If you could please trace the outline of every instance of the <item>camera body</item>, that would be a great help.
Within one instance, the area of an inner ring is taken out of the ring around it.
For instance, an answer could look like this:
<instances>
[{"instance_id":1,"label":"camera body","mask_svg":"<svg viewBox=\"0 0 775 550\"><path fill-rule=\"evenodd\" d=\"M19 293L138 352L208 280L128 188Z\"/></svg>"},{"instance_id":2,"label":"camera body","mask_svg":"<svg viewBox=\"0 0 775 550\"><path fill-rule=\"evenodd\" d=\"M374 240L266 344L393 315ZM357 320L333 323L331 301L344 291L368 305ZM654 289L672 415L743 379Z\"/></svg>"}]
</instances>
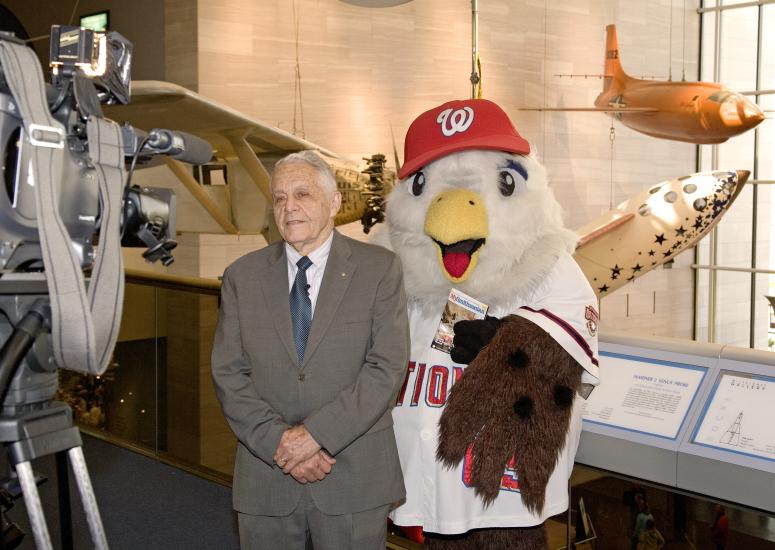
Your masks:
<instances>
[{"instance_id":1,"label":"camera body","mask_svg":"<svg viewBox=\"0 0 775 550\"><path fill-rule=\"evenodd\" d=\"M174 194L166 188L151 189L129 184L138 160L156 154L167 154L192 163L208 162L213 153L207 141L163 128L145 132L126 125L121 127L103 117L101 104L129 102L132 44L116 32L100 33L76 27L53 26L51 36L52 85L43 84L40 67L34 54L12 36L0 32L0 161L3 167L0 188L0 389L1 416L8 417L39 406L46 407L57 391L57 367L97 375L107 368L117 336L123 301L123 272L120 246L146 246L145 259L170 265L174 246Z\"/></svg>"},{"instance_id":2,"label":"camera body","mask_svg":"<svg viewBox=\"0 0 775 550\"><path fill-rule=\"evenodd\" d=\"M121 246L146 245L145 259L171 264L174 232L174 195L166 189L156 191L130 185L131 175L140 156L172 154L183 160L198 159L206 163L213 154L207 142L159 128L147 133L105 119L100 104L129 101L132 44L117 33L98 33L76 27L53 26L51 48L52 86L44 83L39 62L33 51L7 33L0 33L0 160L2 168L0 191L0 438L23 488L37 547L51 546L29 461L40 456L68 451L95 547L108 547L84 462L79 432L73 428L71 407L52 400L58 388L58 367L98 376L104 373L111 359L122 316L124 283ZM0 547L21 542L22 532L5 520L3 509L10 507L10 498L0 493Z\"/></svg>"},{"instance_id":3,"label":"camera body","mask_svg":"<svg viewBox=\"0 0 775 550\"><path fill-rule=\"evenodd\" d=\"M42 270L37 214L34 191L34 176L29 172L31 149L20 147L25 130L18 108L6 86L0 85L0 145L3 162L3 185L0 191L0 269L16 271L35 271ZM77 107L73 105L62 106L57 114L67 131L64 145L68 152L64 157L61 175L54 183L59 199L62 218L71 237L73 253L77 256L82 267L90 266L94 257L92 242L96 229L99 211L99 195L96 170L89 162L86 150L85 131L72 119L77 118Z\"/></svg>"},{"instance_id":4,"label":"camera body","mask_svg":"<svg viewBox=\"0 0 775 550\"><path fill-rule=\"evenodd\" d=\"M50 53L52 72L52 85L45 88L52 116L65 127L64 146L67 153L64 157L60 176L54 183L62 219L70 236L71 247L82 268L90 268L94 259L94 241L100 225L100 200L96 168L90 161L86 122L89 116L102 117L100 104L125 103L129 101L132 45L118 33L97 33L88 29L54 25L52 29ZM4 79L0 74L0 150L3 162L3 188L0 192L0 270L37 271L42 269L34 189L29 168L31 149L20 146L25 137L24 122ZM167 265L173 261L169 251L174 248L174 196L166 188L156 190L134 186L125 190L121 233L123 246L146 246L158 249L145 255L151 262L160 259ZM126 125L122 130L125 144L124 153L127 159L157 153L145 145L147 134ZM150 235L153 239L150 243L140 235Z\"/></svg>"}]
</instances>

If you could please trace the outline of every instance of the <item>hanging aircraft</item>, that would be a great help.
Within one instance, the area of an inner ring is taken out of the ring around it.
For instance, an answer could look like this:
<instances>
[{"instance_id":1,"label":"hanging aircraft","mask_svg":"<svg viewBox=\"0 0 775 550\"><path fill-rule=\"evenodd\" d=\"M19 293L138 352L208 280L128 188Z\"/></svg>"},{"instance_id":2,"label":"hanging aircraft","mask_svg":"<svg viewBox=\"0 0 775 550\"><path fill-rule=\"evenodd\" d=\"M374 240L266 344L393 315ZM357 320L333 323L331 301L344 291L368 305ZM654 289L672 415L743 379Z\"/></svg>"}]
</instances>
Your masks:
<instances>
[{"instance_id":1,"label":"hanging aircraft","mask_svg":"<svg viewBox=\"0 0 775 550\"><path fill-rule=\"evenodd\" d=\"M365 168L315 144L275 127L270 126L176 84L160 81L133 81L131 101L128 105L107 105L103 107L107 117L147 131L153 128L171 128L192 134L208 141L212 145L214 162L223 166L233 162L239 163L252 180L251 188L241 188L238 193L218 194L195 179L190 167L167 156L163 159L177 178L225 232L230 234L267 232L265 228L255 226L257 199L260 194L269 201L269 171L277 160L290 153L310 149L315 150L329 163L336 178L338 189L342 195L342 206L335 220L338 225L360 220L365 232L384 218L384 198L392 189L395 179L395 172L385 169L386 160L384 155L376 154L367 159ZM277 237L265 234L268 240Z\"/></svg>"},{"instance_id":2,"label":"hanging aircraft","mask_svg":"<svg viewBox=\"0 0 775 550\"><path fill-rule=\"evenodd\" d=\"M730 90L724 85L711 82L663 81L632 78L622 70L616 25L607 25L604 70L603 78L603 89L595 101L595 107L536 108L519 110L552 111L593 111L607 113L631 129L653 137L699 144L717 144L753 128L763 121L765 117L759 106L741 94Z\"/></svg>"},{"instance_id":3,"label":"hanging aircraft","mask_svg":"<svg viewBox=\"0 0 775 550\"><path fill-rule=\"evenodd\" d=\"M598 296L603 297L645 273L673 259L683 251L696 245L719 221L741 192L751 172L741 170L703 172L659 183L638 195L623 202L613 209L578 229L579 243L574 256Z\"/></svg>"},{"instance_id":4,"label":"hanging aircraft","mask_svg":"<svg viewBox=\"0 0 775 550\"><path fill-rule=\"evenodd\" d=\"M205 191L206 186L195 180L189 167L169 158L163 159L187 189L227 233L257 232L249 224L255 217L255 200L251 201L246 192L269 198L269 169L280 158L289 153L307 149L316 149L335 171L338 187L343 195L343 207L335 219L338 226L361 219L365 231L381 219L385 198L396 182L395 172L386 168L384 155L375 155L368 159L368 167L363 171L354 163L299 137L256 120L177 85L158 81L134 81L131 102L127 105L104 106L106 114L118 122L125 122L147 131L155 127L175 128L207 140L213 146L215 163L240 163L254 183L235 200L230 193L216 195ZM626 283L671 260L679 253L695 245L721 218L737 197L749 175L747 171L716 171L687 176L652 186L650 190L627 201L578 230L579 242L575 256L597 294L604 297ZM278 236L267 236L270 242Z\"/></svg>"}]
</instances>

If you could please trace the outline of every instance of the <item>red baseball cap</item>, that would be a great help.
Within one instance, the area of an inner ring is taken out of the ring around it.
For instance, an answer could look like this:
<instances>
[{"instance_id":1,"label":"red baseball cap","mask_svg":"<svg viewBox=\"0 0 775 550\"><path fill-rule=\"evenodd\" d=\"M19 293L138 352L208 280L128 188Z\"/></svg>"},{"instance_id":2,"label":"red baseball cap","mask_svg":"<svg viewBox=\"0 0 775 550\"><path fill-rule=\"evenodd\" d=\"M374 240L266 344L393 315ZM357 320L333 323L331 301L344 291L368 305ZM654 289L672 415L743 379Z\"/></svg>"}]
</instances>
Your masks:
<instances>
[{"instance_id":1,"label":"red baseball cap","mask_svg":"<svg viewBox=\"0 0 775 550\"><path fill-rule=\"evenodd\" d=\"M529 143L519 135L506 114L497 104L485 99L468 99L470 100L451 101L425 112L415 119L409 128L405 139L404 162L399 171L399 178L404 179L432 161L455 152L471 149L484 149L506 151L525 155L530 153Z\"/></svg>"}]
</instances>

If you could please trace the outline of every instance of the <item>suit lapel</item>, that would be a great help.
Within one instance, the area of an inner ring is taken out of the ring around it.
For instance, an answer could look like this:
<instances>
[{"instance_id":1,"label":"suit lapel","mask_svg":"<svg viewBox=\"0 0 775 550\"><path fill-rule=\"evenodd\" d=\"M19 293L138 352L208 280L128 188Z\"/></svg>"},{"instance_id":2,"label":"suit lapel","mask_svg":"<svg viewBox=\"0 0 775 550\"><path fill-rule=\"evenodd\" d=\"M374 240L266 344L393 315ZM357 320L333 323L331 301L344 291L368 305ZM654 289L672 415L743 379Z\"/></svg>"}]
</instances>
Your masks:
<instances>
[{"instance_id":1,"label":"suit lapel","mask_svg":"<svg viewBox=\"0 0 775 550\"><path fill-rule=\"evenodd\" d=\"M334 230L334 236L313 316L313 320L304 355L305 359L302 365L302 369L306 365L320 343L334 316L355 272L357 266L348 260L351 253L349 245L344 237Z\"/></svg>"},{"instance_id":2,"label":"suit lapel","mask_svg":"<svg viewBox=\"0 0 775 550\"><path fill-rule=\"evenodd\" d=\"M277 247L277 252L270 257L267 276L259 279L260 284L270 313L273 317L276 329L289 355L294 362L298 363L298 359L293 334L290 313L287 266L287 261L282 241Z\"/></svg>"}]
</instances>

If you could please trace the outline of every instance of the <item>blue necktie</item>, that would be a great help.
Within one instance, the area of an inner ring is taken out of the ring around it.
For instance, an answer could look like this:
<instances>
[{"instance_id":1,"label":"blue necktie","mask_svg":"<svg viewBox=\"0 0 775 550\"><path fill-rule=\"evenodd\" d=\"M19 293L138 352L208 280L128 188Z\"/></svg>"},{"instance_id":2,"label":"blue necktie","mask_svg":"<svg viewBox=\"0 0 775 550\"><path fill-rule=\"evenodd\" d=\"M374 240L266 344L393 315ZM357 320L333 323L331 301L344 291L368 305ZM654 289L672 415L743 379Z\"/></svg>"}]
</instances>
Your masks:
<instances>
[{"instance_id":1,"label":"blue necktie","mask_svg":"<svg viewBox=\"0 0 775 550\"><path fill-rule=\"evenodd\" d=\"M312 313L311 302L308 291L308 286L305 272L312 265L312 261L306 256L302 256L296 263L298 270L289 296L291 317L296 349L300 363L303 361L305 348L310 330L312 317Z\"/></svg>"}]
</instances>

